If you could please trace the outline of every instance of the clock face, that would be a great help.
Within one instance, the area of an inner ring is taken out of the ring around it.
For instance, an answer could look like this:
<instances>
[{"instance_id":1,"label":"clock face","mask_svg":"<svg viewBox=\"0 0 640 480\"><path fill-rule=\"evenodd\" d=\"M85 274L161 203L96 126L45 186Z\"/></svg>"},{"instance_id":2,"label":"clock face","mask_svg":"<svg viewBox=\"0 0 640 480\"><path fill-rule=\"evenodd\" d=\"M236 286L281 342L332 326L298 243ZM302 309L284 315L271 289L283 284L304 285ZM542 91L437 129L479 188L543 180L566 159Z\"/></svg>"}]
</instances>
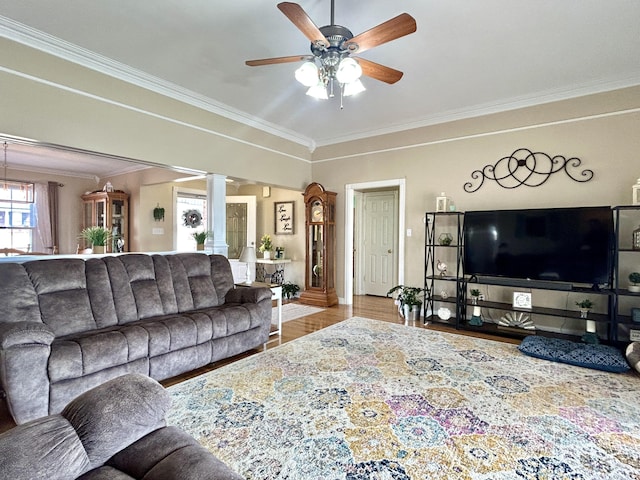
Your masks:
<instances>
[{"instance_id":1,"label":"clock face","mask_svg":"<svg viewBox=\"0 0 640 480\"><path fill-rule=\"evenodd\" d=\"M317 201L313 203L311 210L311 220L314 222L322 222L324 217L323 213L323 205L318 201Z\"/></svg>"}]
</instances>

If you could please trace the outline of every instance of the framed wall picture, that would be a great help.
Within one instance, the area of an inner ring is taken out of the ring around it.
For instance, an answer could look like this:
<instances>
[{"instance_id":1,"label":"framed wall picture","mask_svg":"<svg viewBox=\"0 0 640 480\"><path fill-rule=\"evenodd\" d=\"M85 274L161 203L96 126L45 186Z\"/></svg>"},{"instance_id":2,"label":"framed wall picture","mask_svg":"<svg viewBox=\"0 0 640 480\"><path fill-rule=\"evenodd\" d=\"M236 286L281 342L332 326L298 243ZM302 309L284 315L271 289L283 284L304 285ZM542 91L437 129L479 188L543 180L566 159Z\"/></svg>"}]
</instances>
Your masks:
<instances>
[{"instance_id":1,"label":"framed wall picture","mask_svg":"<svg viewBox=\"0 0 640 480\"><path fill-rule=\"evenodd\" d=\"M295 202L291 201L292 202L275 202L274 205L275 210L274 213L275 225L274 230L277 235L285 234L294 234L294 206Z\"/></svg>"}]
</instances>

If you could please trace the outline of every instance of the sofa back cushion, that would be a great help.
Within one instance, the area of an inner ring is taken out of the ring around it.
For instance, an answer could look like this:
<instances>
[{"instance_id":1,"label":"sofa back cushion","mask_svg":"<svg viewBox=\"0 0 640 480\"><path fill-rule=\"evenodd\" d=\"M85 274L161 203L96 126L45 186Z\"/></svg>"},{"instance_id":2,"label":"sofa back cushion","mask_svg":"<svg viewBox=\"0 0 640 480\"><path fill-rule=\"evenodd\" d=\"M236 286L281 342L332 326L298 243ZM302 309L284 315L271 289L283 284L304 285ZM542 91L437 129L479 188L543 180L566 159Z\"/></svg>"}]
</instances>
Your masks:
<instances>
[{"instance_id":1,"label":"sofa back cushion","mask_svg":"<svg viewBox=\"0 0 640 480\"><path fill-rule=\"evenodd\" d=\"M132 294L135 302L138 319L141 319L164 315L164 311L156 279L155 267L152 256L141 254L131 254L117 257L122 263L127 273Z\"/></svg>"},{"instance_id":2,"label":"sofa back cushion","mask_svg":"<svg viewBox=\"0 0 640 480\"><path fill-rule=\"evenodd\" d=\"M42 321L52 329L57 337L86 331L97 328L93 315L86 284L85 263L84 259L70 259L69 258L27 262L24 267L30 278L38 298Z\"/></svg>"},{"instance_id":3,"label":"sofa back cushion","mask_svg":"<svg viewBox=\"0 0 640 480\"><path fill-rule=\"evenodd\" d=\"M166 256L169 262L178 311L181 312L218 306L224 303L224 296L220 298L213 281L210 260L212 256L199 253L183 253Z\"/></svg>"},{"instance_id":4,"label":"sofa back cushion","mask_svg":"<svg viewBox=\"0 0 640 480\"><path fill-rule=\"evenodd\" d=\"M2 322L42 322L40 314L40 310L38 302L38 297L29 277L22 264L10 263L0 263L0 309Z\"/></svg>"}]
</instances>

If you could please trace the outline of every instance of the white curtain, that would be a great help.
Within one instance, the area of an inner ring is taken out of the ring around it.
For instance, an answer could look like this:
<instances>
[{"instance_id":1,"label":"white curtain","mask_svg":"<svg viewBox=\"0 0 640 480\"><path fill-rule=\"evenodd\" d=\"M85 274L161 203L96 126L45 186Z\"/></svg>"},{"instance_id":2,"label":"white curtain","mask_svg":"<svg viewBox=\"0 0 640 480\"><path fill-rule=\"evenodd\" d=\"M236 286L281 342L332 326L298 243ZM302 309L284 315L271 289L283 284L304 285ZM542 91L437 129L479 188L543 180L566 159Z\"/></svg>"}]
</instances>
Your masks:
<instances>
[{"instance_id":1,"label":"white curtain","mask_svg":"<svg viewBox=\"0 0 640 480\"><path fill-rule=\"evenodd\" d=\"M33 232L31 251L45 253L52 253L53 244L51 222L49 204L49 198L48 185L35 183L35 228Z\"/></svg>"}]
</instances>

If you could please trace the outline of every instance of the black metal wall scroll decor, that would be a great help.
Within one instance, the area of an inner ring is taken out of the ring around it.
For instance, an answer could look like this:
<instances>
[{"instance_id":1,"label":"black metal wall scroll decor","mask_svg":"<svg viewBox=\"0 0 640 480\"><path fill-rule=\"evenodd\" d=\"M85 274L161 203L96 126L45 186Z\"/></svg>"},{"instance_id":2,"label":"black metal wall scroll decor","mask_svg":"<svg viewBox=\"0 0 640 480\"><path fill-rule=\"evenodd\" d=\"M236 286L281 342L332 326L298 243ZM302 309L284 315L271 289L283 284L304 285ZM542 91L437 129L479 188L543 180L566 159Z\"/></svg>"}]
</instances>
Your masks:
<instances>
[{"instance_id":1,"label":"black metal wall scroll decor","mask_svg":"<svg viewBox=\"0 0 640 480\"><path fill-rule=\"evenodd\" d=\"M492 165L486 165L480 170L473 171L471 175L472 180L464 184L463 189L468 193L473 193L480 189L486 180L496 181L499 186L508 189L513 189L521 186L536 187L540 186L546 182L552 174L562 171L572 180L583 183L591 180L595 173L589 169L578 170L582 162L579 158L573 157L568 159L561 155L551 157L547 154L540 152L533 152L526 148L519 148L510 155L502 158Z\"/></svg>"}]
</instances>

